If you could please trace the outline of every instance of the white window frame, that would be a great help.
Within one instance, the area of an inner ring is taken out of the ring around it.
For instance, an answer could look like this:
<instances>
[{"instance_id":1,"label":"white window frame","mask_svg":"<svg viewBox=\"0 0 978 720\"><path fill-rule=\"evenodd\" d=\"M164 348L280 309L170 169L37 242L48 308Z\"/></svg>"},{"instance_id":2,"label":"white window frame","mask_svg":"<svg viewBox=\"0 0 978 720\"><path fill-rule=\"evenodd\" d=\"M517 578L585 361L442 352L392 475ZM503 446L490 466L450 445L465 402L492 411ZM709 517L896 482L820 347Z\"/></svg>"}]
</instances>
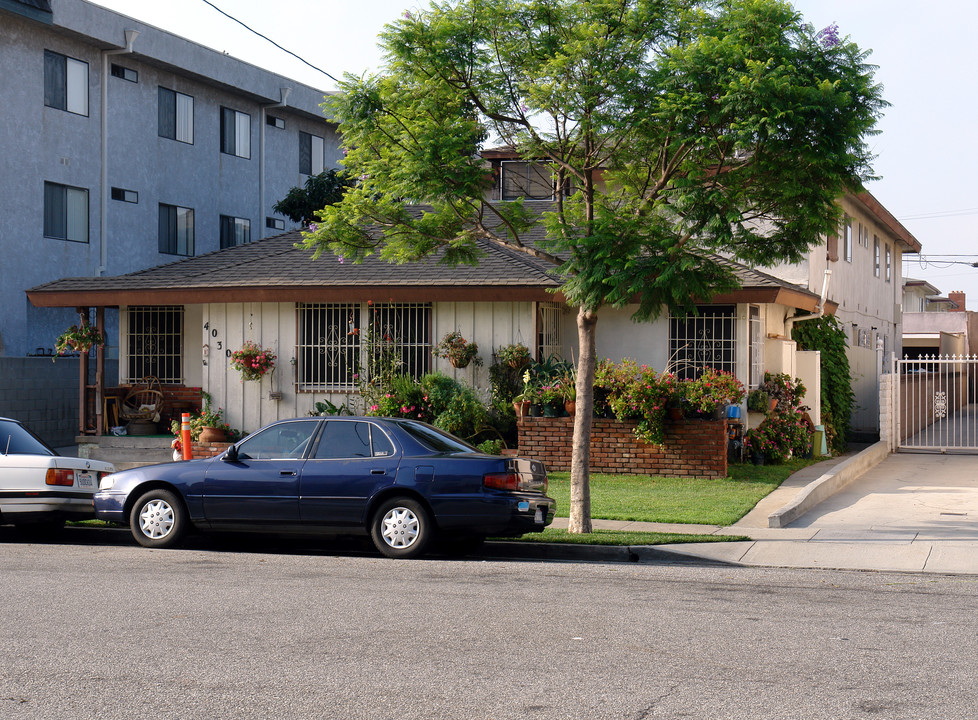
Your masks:
<instances>
[{"instance_id":1,"label":"white window frame","mask_svg":"<svg viewBox=\"0 0 978 720\"><path fill-rule=\"evenodd\" d=\"M561 304L554 302L539 302L537 312L537 358L542 363L552 356L561 357L563 352L562 331L563 310Z\"/></svg>"},{"instance_id":2,"label":"white window frame","mask_svg":"<svg viewBox=\"0 0 978 720\"><path fill-rule=\"evenodd\" d=\"M85 189L46 181L44 185L44 217L43 221L45 237L74 242L89 243L89 191ZM52 206L55 196L57 200L57 206Z\"/></svg>"},{"instance_id":3,"label":"white window frame","mask_svg":"<svg viewBox=\"0 0 978 720\"><path fill-rule=\"evenodd\" d=\"M195 253L194 209L163 203L159 203L159 253L164 254L192 257ZM163 217L164 211L168 214L166 227L164 227ZM173 232L164 238L164 229L169 232L172 225ZM169 214L173 216L171 221Z\"/></svg>"},{"instance_id":4,"label":"white window frame","mask_svg":"<svg viewBox=\"0 0 978 720\"><path fill-rule=\"evenodd\" d=\"M220 121L221 125L221 153L230 154L245 159L250 159L251 143L250 145L251 115L225 107L221 107ZM228 122L233 117L233 123Z\"/></svg>"},{"instance_id":5,"label":"white window frame","mask_svg":"<svg viewBox=\"0 0 978 720\"><path fill-rule=\"evenodd\" d=\"M250 219L224 215L220 215L220 249L243 245L251 242L251 228Z\"/></svg>"},{"instance_id":6,"label":"white window frame","mask_svg":"<svg viewBox=\"0 0 978 720\"><path fill-rule=\"evenodd\" d=\"M852 226L853 222L851 217L847 215L844 215L842 228L843 244L843 257L845 261L851 263L852 261Z\"/></svg>"},{"instance_id":7,"label":"white window frame","mask_svg":"<svg viewBox=\"0 0 978 720\"><path fill-rule=\"evenodd\" d=\"M697 305L698 315L680 316L670 314L669 329L670 368L679 378L694 378L699 376L704 368L710 367L737 375L737 327L738 321L736 305Z\"/></svg>"},{"instance_id":8,"label":"white window frame","mask_svg":"<svg viewBox=\"0 0 978 720\"><path fill-rule=\"evenodd\" d=\"M299 134L300 142L300 166L299 170L300 174L309 175L317 175L325 171L325 138L301 131ZM307 158L309 165L306 164Z\"/></svg>"},{"instance_id":9,"label":"white window frame","mask_svg":"<svg viewBox=\"0 0 978 720\"><path fill-rule=\"evenodd\" d=\"M45 105L57 109L83 116L89 116L88 63L54 51L44 50L45 69L44 73L45 91ZM60 77L51 77L47 69L50 63L56 63L62 68Z\"/></svg>"},{"instance_id":10,"label":"white window frame","mask_svg":"<svg viewBox=\"0 0 978 720\"><path fill-rule=\"evenodd\" d=\"M545 164L513 160L500 161L499 196L501 200L514 200L522 198L528 201L551 201L555 200L553 173ZM541 188L540 194L535 195L521 194L513 192L507 193L507 173L519 174L523 190L532 191L535 186ZM548 194L544 194L542 187L549 187Z\"/></svg>"},{"instance_id":11,"label":"white window frame","mask_svg":"<svg viewBox=\"0 0 978 720\"><path fill-rule=\"evenodd\" d=\"M158 86L158 98L164 94L172 98L174 107L174 114L172 120L168 117L165 122L158 122L158 136L188 144L194 144L194 97L162 86Z\"/></svg>"}]
</instances>

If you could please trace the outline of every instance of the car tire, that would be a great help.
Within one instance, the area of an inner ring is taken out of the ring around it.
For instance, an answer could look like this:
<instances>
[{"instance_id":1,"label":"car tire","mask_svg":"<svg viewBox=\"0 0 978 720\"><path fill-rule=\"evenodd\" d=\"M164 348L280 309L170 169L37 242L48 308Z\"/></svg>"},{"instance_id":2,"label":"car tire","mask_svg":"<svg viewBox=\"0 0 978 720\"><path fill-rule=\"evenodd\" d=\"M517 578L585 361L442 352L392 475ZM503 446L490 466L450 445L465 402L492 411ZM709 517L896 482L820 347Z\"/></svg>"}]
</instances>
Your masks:
<instances>
[{"instance_id":1,"label":"car tire","mask_svg":"<svg viewBox=\"0 0 978 720\"><path fill-rule=\"evenodd\" d=\"M187 514L181 501L173 492L163 489L155 489L147 492L136 501L130 513L130 528L134 538L141 546L153 548L167 548L177 546L185 533L188 522Z\"/></svg>"},{"instance_id":2,"label":"car tire","mask_svg":"<svg viewBox=\"0 0 978 720\"><path fill-rule=\"evenodd\" d=\"M382 554L390 558L401 559L413 558L420 555L426 550L434 531L433 522L426 508L418 501L404 497L389 499L381 504L372 517L370 533L375 546Z\"/></svg>"}]
</instances>

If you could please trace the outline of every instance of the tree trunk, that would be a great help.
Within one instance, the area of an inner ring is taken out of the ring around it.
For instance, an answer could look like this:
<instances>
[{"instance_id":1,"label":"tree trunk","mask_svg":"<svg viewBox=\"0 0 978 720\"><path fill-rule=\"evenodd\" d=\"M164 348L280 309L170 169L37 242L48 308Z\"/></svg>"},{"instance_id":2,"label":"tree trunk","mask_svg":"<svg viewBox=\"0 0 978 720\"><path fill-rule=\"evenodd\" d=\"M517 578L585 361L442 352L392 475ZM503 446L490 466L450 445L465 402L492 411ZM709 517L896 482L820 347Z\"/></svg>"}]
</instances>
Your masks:
<instances>
[{"instance_id":1,"label":"tree trunk","mask_svg":"<svg viewBox=\"0 0 978 720\"><path fill-rule=\"evenodd\" d=\"M577 315L579 357L576 381L576 411L574 426L571 469L571 488L569 522L569 533L592 533L589 478L590 444L594 402L593 393L596 359L596 313L586 310L582 305Z\"/></svg>"}]
</instances>

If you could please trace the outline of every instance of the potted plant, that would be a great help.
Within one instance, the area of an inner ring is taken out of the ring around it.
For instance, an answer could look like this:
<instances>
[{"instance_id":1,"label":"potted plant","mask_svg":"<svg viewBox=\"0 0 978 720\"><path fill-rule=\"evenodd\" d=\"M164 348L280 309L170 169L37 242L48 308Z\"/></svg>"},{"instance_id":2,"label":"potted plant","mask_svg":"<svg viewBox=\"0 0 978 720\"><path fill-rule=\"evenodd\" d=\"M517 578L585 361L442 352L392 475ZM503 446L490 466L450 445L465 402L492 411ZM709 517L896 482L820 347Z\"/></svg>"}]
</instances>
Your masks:
<instances>
[{"instance_id":1,"label":"potted plant","mask_svg":"<svg viewBox=\"0 0 978 720\"><path fill-rule=\"evenodd\" d=\"M685 402L692 411L702 416L712 416L718 419L724 407L730 404L738 404L743 401L745 394L744 386L735 376L727 372L708 367L704 369L701 375L694 380L688 380L684 382L683 394Z\"/></svg>"},{"instance_id":2,"label":"potted plant","mask_svg":"<svg viewBox=\"0 0 978 720\"><path fill-rule=\"evenodd\" d=\"M57 338L55 348L57 355L63 355L71 351L86 353L94 346L102 346L106 343L104 336L93 326L89 324L72 325Z\"/></svg>"},{"instance_id":3,"label":"potted plant","mask_svg":"<svg viewBox=\"0 0 978 720\"><path fill-rule=\"evenodd\" d=\"M471 362L480 367L483 363L478 354L478 345L474 342L469 342L457 331L453 331L446 334L431 352L434 356L448 359L452 366L459 369L467 367Z\"/></svg>"},{"instance_id":4,"label":"potted plant","mask_svg":"<svg viewBox=\"0 0 978 720\"><path fill-rule=\"evenodd\" d=\"M576 413L576 368L570 366L563 373L559 381L565 410L569 416L574 417Z\"/></svg>"},{"instance_id":5,"label":"potted plant","mask_svg":"<svg viewBox=\"0 0 978 720\"><path fill-rule=\"evenodd\" d=\"M496 351L496 355L500 363L505 363L510 367L518 370L523 368L530 364L532 359L528 348L522 344L518 343L500 347Z\"/></svg>"},{"instance_id":6,"label":"potted plant","mask_svg":"<svg viewBox=\"0 0 978 720\"><path fill-rule=\"evenodd\" d=\"M230 365L241 373L243 380L260 380L267 373L273 370L275 366L276 355L269 350L264 348L252 341L246 341L239 350L232 352Z\"/></svg>"},{"instance_id":7,"label":"potted plant","mask_svg":"<svg viewBox=\"0 0 978 720\"><path fill-rule=\"evenodd\" d=\"M564 402L564 392L559 382L551 382L542 386L540 390L540 398L543 405L543 413L545 417L558 417Z\"/></svg>"},{"instance_id":8,"label":"potted plant","mask_svg":"<svg viewBox=\"0 0 978 720\"><path fill-rule=\"evenodd\" d=\"M517 418L527 417L535 400L539 402L539 396L535 387L531 385L531 374L529 368L523 372L523 391L513 398L513 407Z\"/></svg>"},{"instance_id":9,"label":"potted plant","mask_svg":"<svg viewBox=\"0 0 978 720\"><path fill-rule=\"evenodd\" d=\"M767 413L769 409L770 398L767 392L759 388L751 391L747 396L747 408L748 412Z\"/></svg>"}]
</instances>

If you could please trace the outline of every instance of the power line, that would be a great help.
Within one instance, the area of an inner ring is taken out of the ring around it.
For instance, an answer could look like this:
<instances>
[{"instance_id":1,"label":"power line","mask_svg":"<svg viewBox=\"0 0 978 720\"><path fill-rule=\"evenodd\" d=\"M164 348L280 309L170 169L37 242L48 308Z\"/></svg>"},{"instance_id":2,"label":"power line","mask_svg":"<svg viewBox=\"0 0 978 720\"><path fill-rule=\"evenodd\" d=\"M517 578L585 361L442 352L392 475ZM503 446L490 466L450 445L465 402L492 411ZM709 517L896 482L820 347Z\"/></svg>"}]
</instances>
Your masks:
<instances>
[{"instance_id":1,"label":"power line","mask_svg":"<svg viewBox=\"0 0 978 720\"><path fill-rule=\"evenodd\" d=\"M292 51L285 48L265 35L252 28L245 23L219 8L208 0L201 0L206 4L214 9L226 17L242 26L254 34L262 38L281 50L294 57L311 68L327 76L335 82L341 82L331 74L317 67Z\"/></svg>"},{"instance_id":2,"label":"power line","mask_svg":"<svg viewBox=\"0 0 978 720\"><path fill-rule=\"evenodd\" d=\"M978 208L964 209L944 211L936 211L898 218L900 221L909 220L938 219L950 217L954 217L978 214Z\"/></svg>"}]
</instances>

